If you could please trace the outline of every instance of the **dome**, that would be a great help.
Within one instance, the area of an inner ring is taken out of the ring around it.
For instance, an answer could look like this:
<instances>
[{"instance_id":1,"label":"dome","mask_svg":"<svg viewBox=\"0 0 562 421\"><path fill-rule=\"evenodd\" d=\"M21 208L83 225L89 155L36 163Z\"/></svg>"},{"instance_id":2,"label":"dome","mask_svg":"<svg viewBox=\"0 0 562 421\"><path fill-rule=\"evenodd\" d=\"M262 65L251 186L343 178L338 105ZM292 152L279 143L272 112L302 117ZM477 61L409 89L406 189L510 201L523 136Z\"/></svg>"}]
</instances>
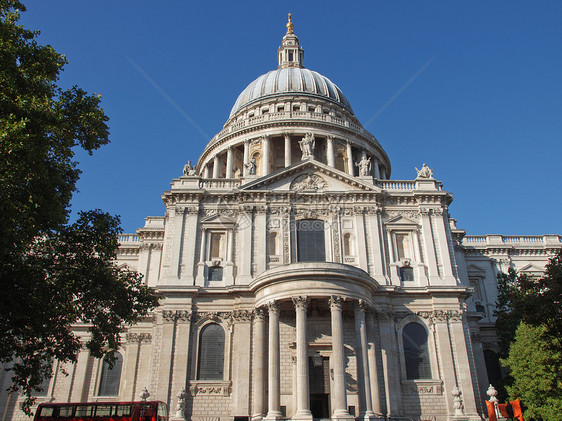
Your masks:
<instances>
[{"instance_id":1,"label":"dome","mask_svg":"<svg viewBox=\"0 0 562 421\"><path fill-rule=\"evenodd\" d=\"M239 96L231 110L230 117L248 105L258 100L279 95L292 94L302 94L333 102L341 106L353 114L353 111L349 102L342 92L339 87L326 77L314 71L308 69L297 67L289 67L287 68L279 68L260 76L246 87Z\"/></svg>"}]
</instances>

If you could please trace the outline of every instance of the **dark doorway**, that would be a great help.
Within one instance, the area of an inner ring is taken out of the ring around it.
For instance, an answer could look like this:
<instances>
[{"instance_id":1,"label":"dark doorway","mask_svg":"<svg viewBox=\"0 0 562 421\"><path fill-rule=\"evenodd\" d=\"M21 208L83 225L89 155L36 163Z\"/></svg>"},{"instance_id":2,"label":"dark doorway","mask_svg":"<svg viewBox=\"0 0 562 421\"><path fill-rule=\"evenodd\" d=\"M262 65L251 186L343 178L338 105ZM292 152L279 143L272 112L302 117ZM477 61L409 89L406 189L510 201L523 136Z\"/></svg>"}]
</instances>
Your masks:
<instances>
[{"instance_id":1,"label":"dark doorway","mask_svg":"<svg viewBox=\"0 0 562 421\"><path fill-rule=\"evenodd\" d=\"M329 394L311 394L310 399L310 406L313 418L318 419L322 418L327 419L325 418L330 418L329 407Z\"/></svg>"},{"instance_id":2,"label":"dark doorway","mask_svg":"<svg viewBox=\"0 0 562 421\"><path fill-rule=\"evenodd\" d=\"M310 399L310 408L314 419L315 418L330 418L329 395L329 363L328 358L318 355L309 358L309 377Z\"/></svg>"}]
</instances>

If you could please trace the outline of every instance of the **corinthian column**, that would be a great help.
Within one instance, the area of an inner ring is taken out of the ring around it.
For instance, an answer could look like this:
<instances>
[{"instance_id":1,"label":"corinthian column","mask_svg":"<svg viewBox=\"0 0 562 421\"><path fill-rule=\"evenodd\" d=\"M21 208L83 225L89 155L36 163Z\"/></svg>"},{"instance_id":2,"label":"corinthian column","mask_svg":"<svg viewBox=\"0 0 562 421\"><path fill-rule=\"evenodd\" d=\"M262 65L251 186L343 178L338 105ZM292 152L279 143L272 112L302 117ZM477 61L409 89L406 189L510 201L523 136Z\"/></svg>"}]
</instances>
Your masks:
<instances>
[{"instance_id":1,"label":"corinthian column","mask_svg":"<svg viewBox=\"0 0 562 421\"><path fill-rule=\"evenodd\" d=\"M334 139L333 136L327 136L327 147L326 151L327 159L327 165L331 167L335 167L334 153L333 144Z\"/></svg>"},{"instance_id":2,"label":"corinthian column","mask_svg":"<svg viewBox=\"0 0 562 421\"><path fill-rule=\"evenodd\" d=\"M353 160L351 143L347 141L346 150L348 166L348 174L352 176L354 176L354 164Z\"/></svg>"},{"instance_id":3,"label":"corinthian column","mask_svg":"<svg viewBox=\"0 0 562 421\"><path fill-rule=\"evenodd\" d=\"M307 335L307 307L309 302L308 297L292 297L296 312L296 352L297 360L296 364L297 390L297 411L292 420L312 420L312 415L310 409L309 380L308 352Z\"/></svg>"},{"instance_id":4,"label":"corinthian column","mask_svg":"<svg viewBox=\"0 0 562 421\"><path fill-rule=\"evenodd\" d=\"M285 167L287 167L291 165L291 156L292 152L291 143L291 138L290 133L284 133L284 153Z\"/></svg>"},{"instance_id":5,"label":"corinthian column","mask_svg":"<svg viewBox=\"0 0 562 421\"><path fill-rule=\"evenodd\" d=\"M332 296L329 301L331 312L332 348L332 363L334 382L334 395L332 400L333 406L333 410L332 419L347 419L354 418L347 412L347 401L345 375L345 359L343 335L342 298L337 296Z\"/></svg>"},{"instance_id":6,"label":"corinthian column","mask_svg":"<svg viewBox=\"0 0 562 421\"><path fill-rule=\"evenodd\" d=\"M283 417L280 408L280 355L279 332L279 315L280 313L278 301L272 301L268 303L269 315L269 354L268 387L268 412L265 420L279 420Z\"/></svg>"},{"instance_id":7,"label":"corinthian column","mask_svg":"<svg viewBox=\"0 0 562 421\"><path fill-rule=\"evenodd\" d=\"M269 174L271 166L270 165L270 137L266 135L264 136L263 137L263 151L262 172L262 176L265 176Z\"/></svg>"},{"instance_id":8,"label":"corinthian column","mask_svg":"<svg viewBox=\"0 0 562 421\"><path fill-rule=\"evenodd\" d=\"M257 308L255 313L254 324L254 341L255 345L253 393L253 411L252 420L261 420L264 413L264 392L265 386L264 382L265 350L265 310L262 308Z\"/></svg>"},{"instance_id":9,"label":"corinthian column","mask_svg":"<svg viewBox=\"0 0 562 421\"><path fill-rule=\"evenodd\" d=\"M370 370L367 352L367 338L365 312L366 308L365 303L361 300L355 304L355 323L356 331L357 361L360 398L361 408L360 413L360 417L366 420L373 419L375 415L372 408L372 402L370 376Z\"/></svg>"}]
</instances>

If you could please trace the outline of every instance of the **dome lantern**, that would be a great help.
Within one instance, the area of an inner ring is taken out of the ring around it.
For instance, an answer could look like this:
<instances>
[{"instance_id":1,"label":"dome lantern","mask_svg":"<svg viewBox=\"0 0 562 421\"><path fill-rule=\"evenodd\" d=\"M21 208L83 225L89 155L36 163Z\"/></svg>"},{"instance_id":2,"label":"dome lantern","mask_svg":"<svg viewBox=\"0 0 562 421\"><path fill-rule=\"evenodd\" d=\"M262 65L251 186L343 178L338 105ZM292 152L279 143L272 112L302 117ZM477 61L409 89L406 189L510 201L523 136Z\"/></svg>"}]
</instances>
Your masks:
<instances>
[{"instance_id":1,"label":"dome lantern","mask_svg":"<svg viewBox=\"0 0 562 421\"><path fill-rule=\"evenodd\" d=\"M278 69L287 68L304 68L303 64L304 49L300 47L298 37L293 33L292 13L288 14L287 32L283 38L282 44L278 49L278 62L279 64Z\"/></svg>"}]
</instances>

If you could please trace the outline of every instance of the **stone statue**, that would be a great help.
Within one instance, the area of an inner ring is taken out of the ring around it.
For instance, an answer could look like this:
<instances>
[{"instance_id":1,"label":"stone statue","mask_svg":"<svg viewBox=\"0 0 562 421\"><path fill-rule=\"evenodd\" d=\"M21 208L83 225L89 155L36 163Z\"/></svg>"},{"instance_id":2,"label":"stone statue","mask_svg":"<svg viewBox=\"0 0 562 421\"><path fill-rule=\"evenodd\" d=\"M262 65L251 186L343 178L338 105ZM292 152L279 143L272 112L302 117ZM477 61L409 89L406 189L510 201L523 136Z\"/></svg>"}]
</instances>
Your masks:
<instances>
[{"instance_id":1,"label":"stone statue","mask_svg":"<svg viewBox=\"0 0 562 421\"><path fill-rule=\"evenodd\" d=\"M432 170L424 163L421 170L416 169L418 176L418 178L433 178L433 170Z\"/></svg>"},{"instance_id":2,"label":"stone statue","mask_svg":"<svg viewBox=\"0 0 562 421\"><path fill-rule=\"evenodd\" d=\"M252 156L249 163L245 164L246 172L247 170L247 175L256 175L256 171L257 165L256 159L253 157Z\"/></svg>"},{"instance_id":3,"label":"stone statue","mask_svg":"<svg viewBox=\"0 0 562 421\"><path fill-rule=\"evenodd\" d=\"M303 137L303 139L299 141L300 148L302 153L301 160L310 159L314 157L315 139L314 135L309 132Z\"/></svg>"},{"instance_id":4,"label":"stone statue","mask_svg":"<svg viewBox=\"0 0 562 421\"><path fill-rule=\"evenodd\" d=\"M184 166L183 171L184 176L194 176L196 175L196 171L194 166L191 163L191 161L187 161L189 162Z\"/></svg>"},{"instance_id":5,"label":"stone statue","mask_svg":"<svg viewBox=\"0 0 562 421\"><path fill-rule=\"evenodd\" d=\"M355 164L359 169L359 175L362 176L367 176L370 174L371 164L371 158L367 158L364 154L360 160L361 161Z\"/></svg>"}]
</instances>

